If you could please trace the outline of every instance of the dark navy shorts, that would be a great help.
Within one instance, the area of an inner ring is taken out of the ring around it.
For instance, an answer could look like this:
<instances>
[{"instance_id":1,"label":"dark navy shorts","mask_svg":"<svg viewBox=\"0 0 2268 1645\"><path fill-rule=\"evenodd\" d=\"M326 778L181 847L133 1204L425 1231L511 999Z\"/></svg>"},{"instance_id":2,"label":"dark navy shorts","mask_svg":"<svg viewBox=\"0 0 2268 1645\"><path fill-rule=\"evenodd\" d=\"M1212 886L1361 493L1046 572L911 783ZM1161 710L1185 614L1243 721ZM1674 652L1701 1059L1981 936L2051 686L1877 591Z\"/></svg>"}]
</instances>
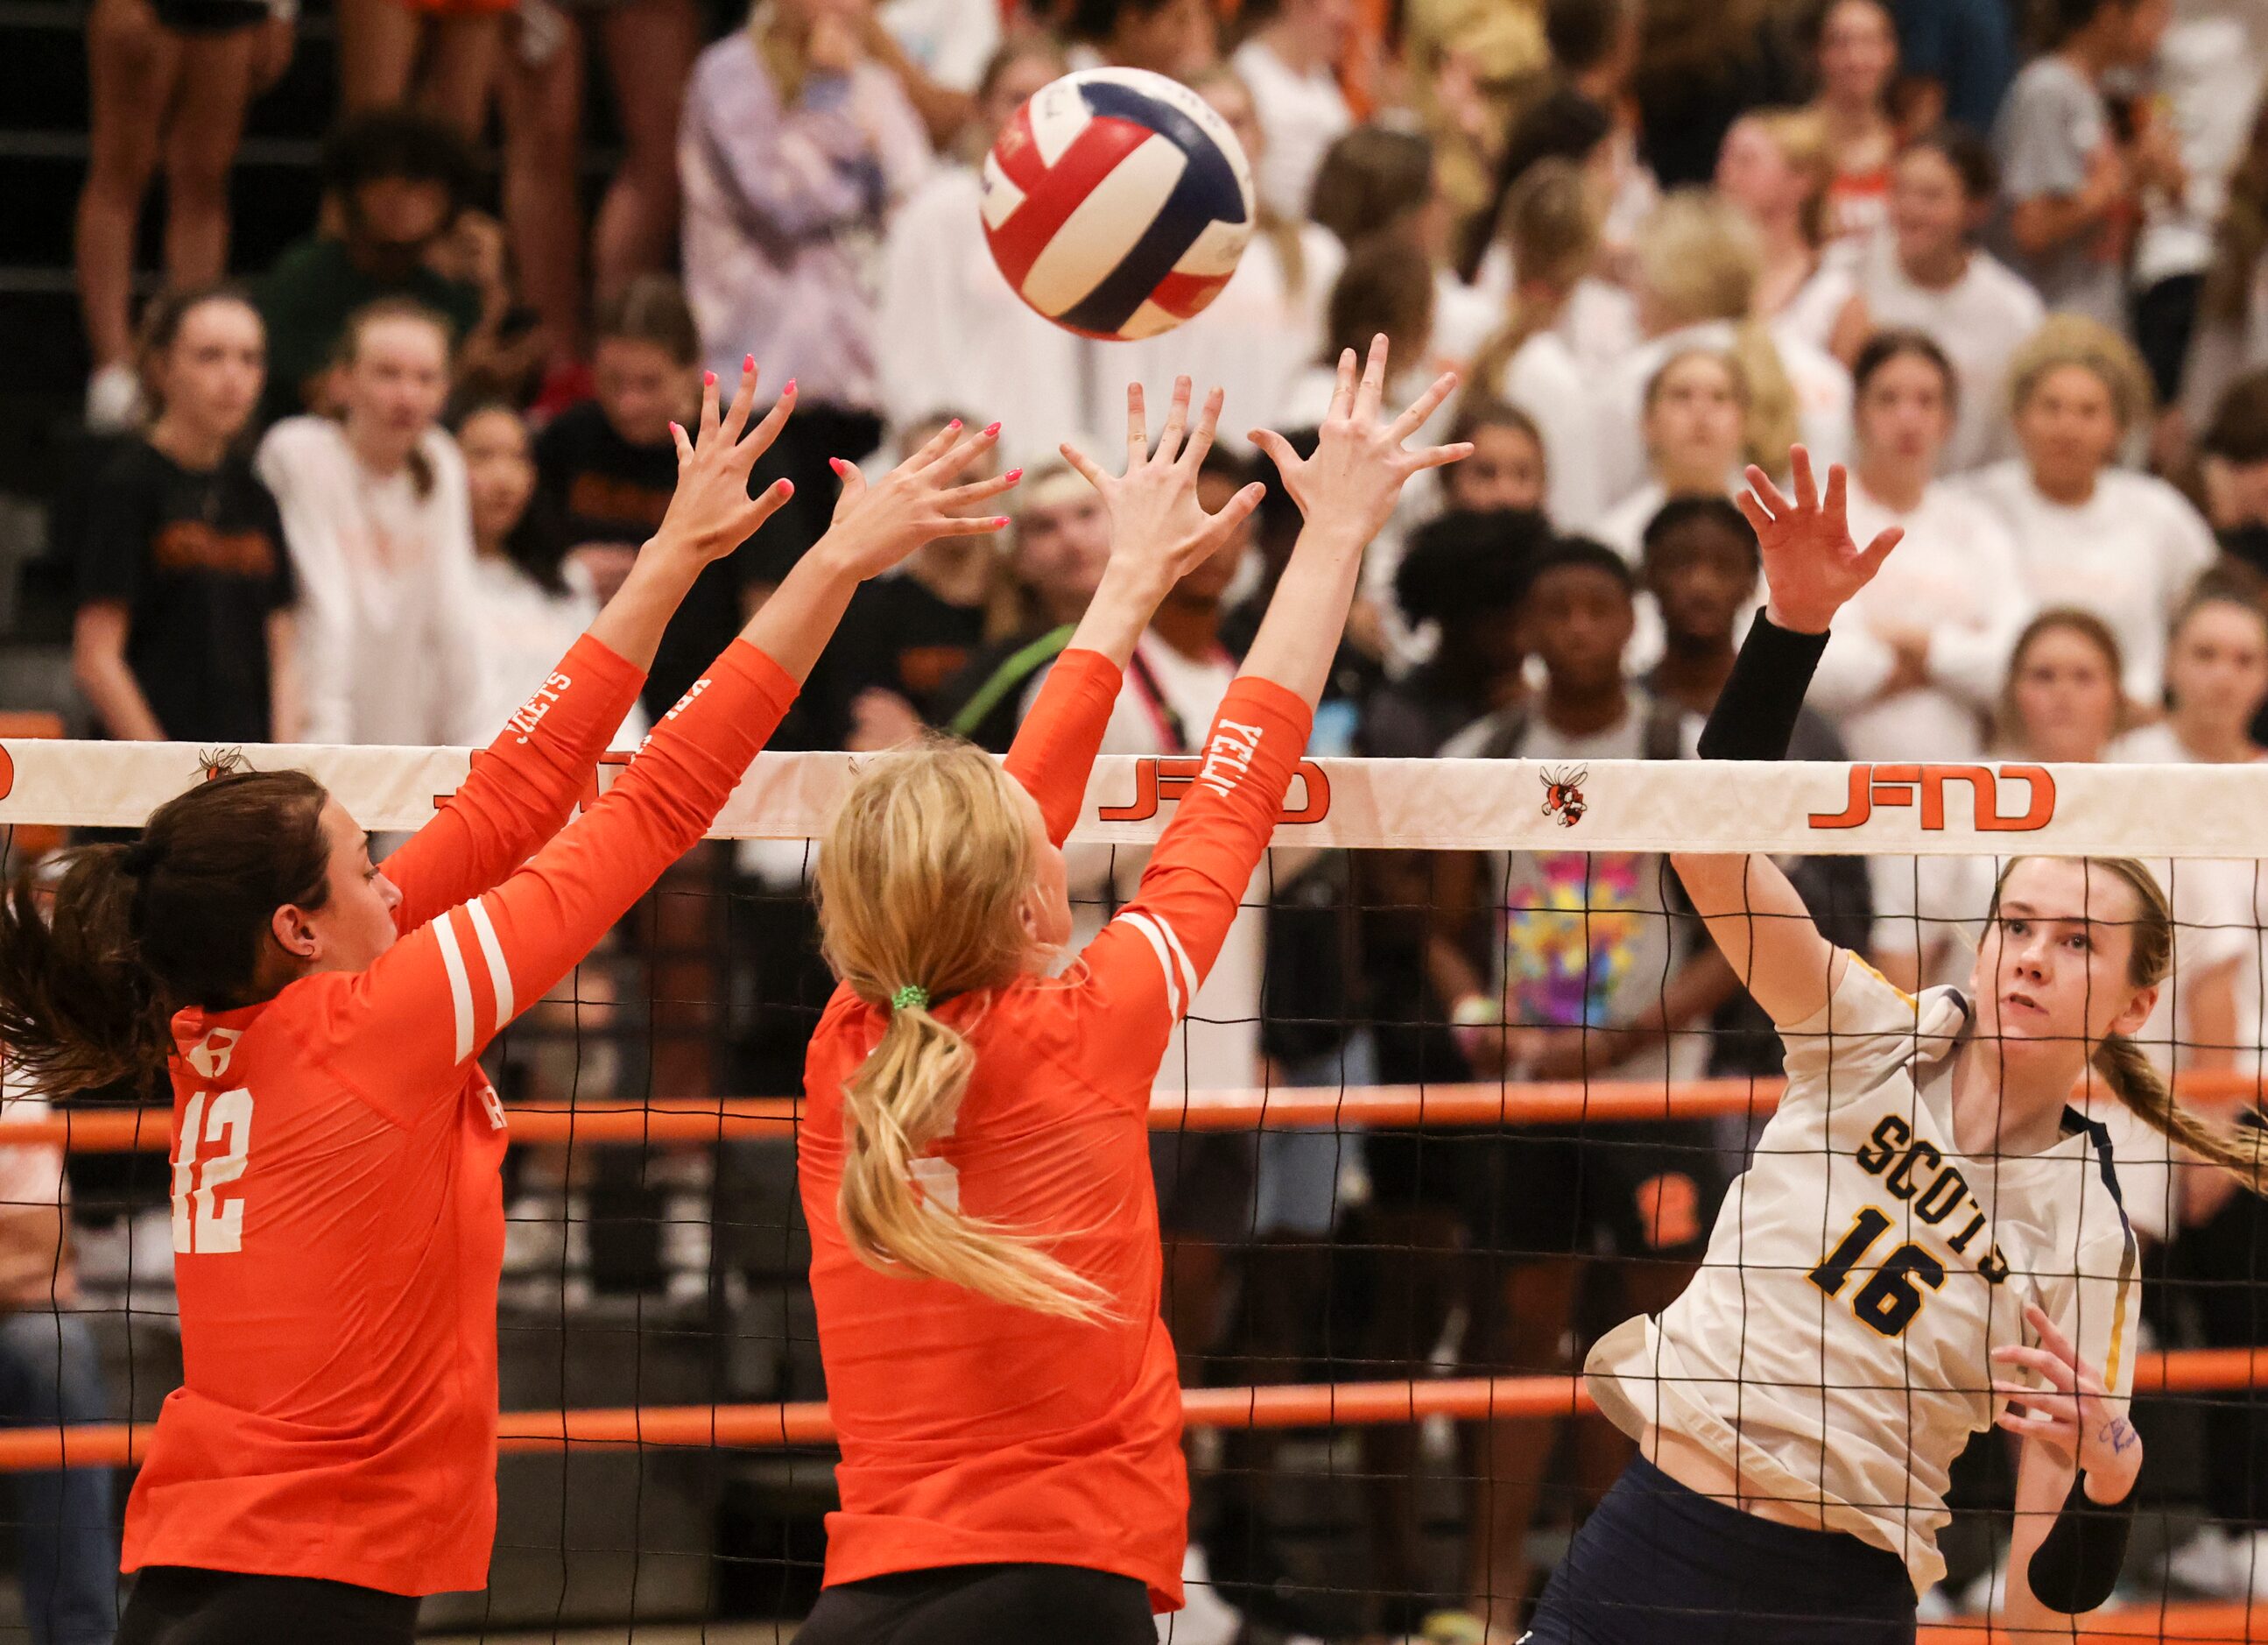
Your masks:
<instances>
[{"instance_id":1,"label":"dark navy shorts","mask_svg":"<svg viewBox=\"0 0 2268 1645\"><path fill-rule=\"evenodd\" d=\"M1634 1459L1580 1531L1548 1585L1524 1645L1911 1645L1916 1637L1916 1598L1905 1567L1898 1557L1848 1534L1787 1526L1745 1513L1689 1489L1642 1458Z\"/></svg>"}]
</instances>

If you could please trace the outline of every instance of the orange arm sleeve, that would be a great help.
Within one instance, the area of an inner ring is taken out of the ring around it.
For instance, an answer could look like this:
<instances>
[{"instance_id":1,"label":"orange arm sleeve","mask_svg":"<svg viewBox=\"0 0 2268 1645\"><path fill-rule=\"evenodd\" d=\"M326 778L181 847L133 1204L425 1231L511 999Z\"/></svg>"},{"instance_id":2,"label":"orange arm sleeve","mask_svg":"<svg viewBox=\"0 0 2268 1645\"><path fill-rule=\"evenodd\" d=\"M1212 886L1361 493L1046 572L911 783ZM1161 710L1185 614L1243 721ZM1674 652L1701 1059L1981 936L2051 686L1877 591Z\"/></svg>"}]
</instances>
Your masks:
<instances>
[{"instance_id":1,"label":"orange arm sleeve","mask_svg":"<svg viewBox=\"0 0 2268 1645\"><path fill-rule=\"evenodd\" d=\"M797 683L762 652L735 641L661 723L608 793L496 889L441 915L405 938L340 995L325 1040L338 1047L337 1073L382 1111L407 1124L441 1094L458 1091L468 1064L514 1015L556 985L676 859L700 840L793 700Z\"/></svg>"},{"instance_id":2,"label":"orange arm sleeve","mask_svg":"<svg viewBox=\"0 0 2268 1645\"><path fill-rule=\"evenodd\" d=\"M1079 649L1064 651L1049 671L1004 762L1007 770L1039 802L1050 841L1060 847L1078 820L1088 779L1123 682L1123 671L1099 653Z\"/></svg>"},{"instance_id":3,"label":"orange arm sleeve","mask_svg":"<svg viewBox=\"0 0 2268 1645\"><path fill-rule=\"evenodd\" d=\"M1202 771L1160 838L1131 901L1083 953L1092 1001L1102 1005L1092 1040L1107 1064L1136 1059L1152 1070L1174 1023L1186 1014L1217 959L1270 837L1312 728L1312 711L1302 698L1270 681L1240 676L1226 697L1202 747Z\"/></svg>"},{"instance_id":4,"label":"orange arm sleeve","mask_svg":"<svg viewBox=\"0 0 2268 1645\"><path fill-rule=\"evenodd\" d=\"M475 753L468 778L423 827L385 860L385 872L404 896L396 916L397 930L411 932L446 909L497 884L559 830L594 782L597 763L644 685L644 674L601 643L585 635L488 748Z\"/></svg>"}]
</instances>

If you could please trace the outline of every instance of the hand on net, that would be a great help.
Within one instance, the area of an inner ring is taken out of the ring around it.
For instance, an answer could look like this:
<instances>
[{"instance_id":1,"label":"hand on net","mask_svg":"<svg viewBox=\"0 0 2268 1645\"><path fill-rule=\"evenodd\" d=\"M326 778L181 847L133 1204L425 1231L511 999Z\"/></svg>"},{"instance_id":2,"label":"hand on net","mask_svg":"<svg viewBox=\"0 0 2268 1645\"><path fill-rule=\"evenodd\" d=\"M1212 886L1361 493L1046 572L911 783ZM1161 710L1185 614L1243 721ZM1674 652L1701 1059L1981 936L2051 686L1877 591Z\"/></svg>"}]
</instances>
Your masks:
<instances>
[{"instance_id":1,"label":"hand on net","mask_svg":"<svg viewBox=\"0 0 2268 1645\"><path fill-rule=\"evenodd\" d=\"M1127 390L1128 451L1126 473L1114 477L1088 454L1067 442L1059 447L1064 457L1099 493L1111 519L1110 566L1139 576L1158 596L1220 550L1265 496L1264 485L1247 484L1216 513L1206 515L1197 498L1198 470L1212 445L1225 393L1218 387L1209 392L1193 428L1189 424L1192 380L1177 377L1164 428L1155 450L1150 450L1143 387L1136 381Z\"/></svg>"},{"instance_id":2,"label":"hand on net","mask_svg":"<svg viewBox=\"0 0 2268 1645\"><path fill-rule=\"evenodd\" d=\"M2074 1463L2088 1474L2091 1498L2105 1502L2121 1501L2139 1473L2142 1457L2141 1439L2107 1389L2099 1369L2079 1354L2074 1346L2037 1304L2026 1304L2025 1319L2039 1339L2039 1346L2011 1346L1992 1351L1994 1362L2031 1371L2046 1385L2036 1387L1995 1378L1993 1391L2010 1400L1999 1420L1999 1425L2029 1439L2038 1439L2067 1463Z\"/></svg>"},{"instance_id":3,"label":"hand on net","mask_svg":"<svg viewBox=\"0 0 2268 1645\"><path fill-rule=\"evenodd\" d=\"M829 528L813 550L863 579L893 567L926 542L943 536L991 534L1008 524L1005 515L961 513L955 511L998 497L1021 479L1021 468L991 478L959 484L960 476L996 446L1001 424L996 423L974 434L967 434L957 418L879 482L869 485L855 463L829 460L843 484Z\"/></svg>"},{"instance_id":4,"label":"hand on net","mask_svg":"<svg viewBox=\"0 0 2268 1645\"><path fill-rule=\"evenodd\" d=\"M792 484L783 479L751 498L747 487L755 462L771 446L794 406L796 385L791 380L772 409L752 431L747 428L758 374L753 356L747 356L729 409L720 414L718 382L714 373L706 373L696 440L680 424L670 424L679 461L677 483L663 521L652 540L659 554L685 554L700 565L724 557L743 542L792 495Z\"/></svg>"},{"instance_id":5,"label":"hand on net","mask_svg":"<svg viewBox=\"0 0 2268 1645\"><path fill-rule=\"evenodd\" d=\"M1351 349L1341 353L1335 391L1314 455L1302 460L1281 435L1268 430L1253 430L1250 438L1277 465L1287 490L1310 525L1344 529L1366 545L1390 516L1403 485L1413 474L1460 460L1473 450L1469 442L1409 450L1403 448L1459 384L1455 373L1444 373L1403 413L1388 424L1381 421L1389 349L1382 333L1374 338L1358 380L1356 357Z\"/></svg>"},{"instance_id":6,"label":"hand on net","mask_svg":"<svg viewBox=\"0 0 2268 1645\"><path fill-rule=\"evenodd\" d=\"M1796 632L1818 633L1828 630L1836 612L1870 582L1904 534L1897 527L1883 530L1863 551L1853 543L1847 523L1845 469L1830 464L1823 498L1817 489L1808 449L1799 445L1790 450L1793 498L1784 496L1763 469L1751 464L1745 474L1750 490L1735 500L1756 533L1769 595L1768 616L1777 626Z\"/></svg>"}]
</instances>

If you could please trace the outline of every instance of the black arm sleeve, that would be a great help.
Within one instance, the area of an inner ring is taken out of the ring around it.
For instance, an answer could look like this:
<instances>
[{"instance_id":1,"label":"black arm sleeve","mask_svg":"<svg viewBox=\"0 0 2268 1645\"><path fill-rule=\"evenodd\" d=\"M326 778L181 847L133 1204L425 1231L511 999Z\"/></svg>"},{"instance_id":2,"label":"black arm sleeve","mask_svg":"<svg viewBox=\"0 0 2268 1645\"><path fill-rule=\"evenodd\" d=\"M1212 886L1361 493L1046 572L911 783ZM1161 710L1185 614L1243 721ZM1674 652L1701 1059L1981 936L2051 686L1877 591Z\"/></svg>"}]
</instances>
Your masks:
<instances>
[{"instance_id":1,"label":"black arm sleeve","mask_svg":"<svg viewBox=\"0 0 2268 1645\"><path fill-rule=\"evenodd\" d=\"M2096 1609L2110 1596L2123 1568L2138 1494L2131 1490L2123 1501L2114 1505L2100 1505L2084 1496L2084 1471L2076 1475L2070 1493L2053 1526L2029 1561L2027 1575L2033 1593L2048 1609L2073 1616Z\"/></svg>"},{"instance_id":2,"label":"black arm sleeve","mask_svg":"<svg viewBox=\"0 0 2268 1645\"><path fill-rule=\"evenodd\" d=\"M1705 759L1772 761L1785 758L1805 695L1829 636L1795 633L1778 627L1759 609L1700 737L1697 753Z\"/></svg>"}]
</instances>

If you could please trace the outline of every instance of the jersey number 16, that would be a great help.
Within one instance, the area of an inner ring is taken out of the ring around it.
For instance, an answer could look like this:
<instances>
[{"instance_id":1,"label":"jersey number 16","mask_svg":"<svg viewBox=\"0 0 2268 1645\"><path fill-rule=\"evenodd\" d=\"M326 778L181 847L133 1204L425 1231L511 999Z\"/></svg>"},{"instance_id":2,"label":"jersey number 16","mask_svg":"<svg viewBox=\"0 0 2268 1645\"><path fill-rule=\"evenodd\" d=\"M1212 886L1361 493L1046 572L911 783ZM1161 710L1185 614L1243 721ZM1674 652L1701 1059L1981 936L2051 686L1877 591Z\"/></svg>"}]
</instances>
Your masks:
<instances>
[{"instance_id":1,"label":"jersey number 16","mask_svg":"<svg viewBox=\"0 0 2268 1645\"><path fill-rule=\"evenodd\" d=\"M1941 1288L1947 1276L1941 1262L1920 1246L1905 1243L1891 1252L1850 1302L1852 1311L1860 1322L1884 1337L1896 1337L1905 1329L1923 1304L1927 1289ZM1891 1225L1890 1216L1877 1207L1868 1206L1859 1211L1847 1234L1808 1276L1829 1297L1840 1296L1852 1271Z\"/></svg>"},{"instance_id":2,"label":"jersey number 16","mask_svg":"<svg viewBox=\"0 0 2268 1645\"><path fill-rule=\"evenodd\" d=\"M238 1088L191 1096L184 1111L171 1180L173 1245L176 1254L223 1254L240 1251L244 1209L241 1195L221 1199L217 1191L242 1177L247 1166L254 1103L249 1089ZM199 1162L202 1145L219 1145Z\"/></svg>"}]
</instances>

